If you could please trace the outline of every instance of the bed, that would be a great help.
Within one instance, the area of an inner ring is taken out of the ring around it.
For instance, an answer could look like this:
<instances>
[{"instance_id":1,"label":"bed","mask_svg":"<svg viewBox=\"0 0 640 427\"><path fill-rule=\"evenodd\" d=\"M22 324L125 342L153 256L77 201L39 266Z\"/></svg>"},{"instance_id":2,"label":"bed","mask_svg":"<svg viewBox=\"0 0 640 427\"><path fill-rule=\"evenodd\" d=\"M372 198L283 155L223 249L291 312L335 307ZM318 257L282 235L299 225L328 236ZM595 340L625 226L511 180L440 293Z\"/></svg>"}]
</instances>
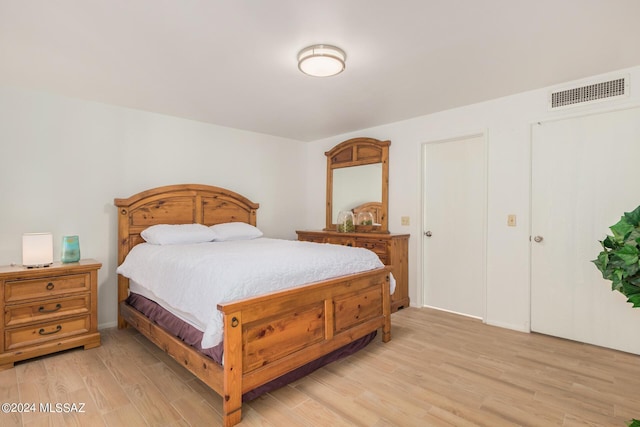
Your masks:
<instances>
[{"instance_id":1,"label":"bed","mask_svg":"<svg viewBox=\"0 0 640 427\"><path fill-rule=\"evenodd\" d=\"M223 400L223 425L230 426L240 423L243 395L336 351L377 331L381 331L381 341L390 341L390 272L388 266L319 281L292 288L218 304L217 309L222 315L223 333L222 345L225 363L219 365L210 357L175 336L155 321L148 318L129 303L129 279L118 274L118 326L122 328L130 325L162 349L220 395ZM118 265L122 264L132 249L144 241L140 233L149 227L159 224L202 224L207 226L237 222L256 225L256 213L259 205L230 190L201 184L182 184L154 188L114 202L118 209Z\"/></svg>"}]
</instances>

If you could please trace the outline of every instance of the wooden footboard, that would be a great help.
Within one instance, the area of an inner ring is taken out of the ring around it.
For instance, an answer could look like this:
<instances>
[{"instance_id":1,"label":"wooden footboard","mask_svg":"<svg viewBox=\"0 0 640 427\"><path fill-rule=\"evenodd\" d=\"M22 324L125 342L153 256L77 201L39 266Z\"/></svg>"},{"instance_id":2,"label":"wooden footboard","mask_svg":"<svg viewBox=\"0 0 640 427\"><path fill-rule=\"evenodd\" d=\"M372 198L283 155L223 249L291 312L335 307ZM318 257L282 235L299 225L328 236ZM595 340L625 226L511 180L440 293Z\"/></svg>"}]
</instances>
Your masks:
<instances>
[{"instance_id":1,"label":"wooden footboard","mask_svg":"<svg viewBox=\"0 0 640 427\"><path fill-rule=\"evenodd\" d=\"M382 329L382 342L390 341L390 315L389 268L382 269L334 279L253 298L219 305L224 317L224 392L223 396L224 426L231 426L239 422L241 417L242 394L345 345L377 329Z\"/></svg>"},{"instance_id":2,"label":"wooden footboard","mask_svg":"<svg viewBox=\"0 0 640 427\"><path fill-rule=\"evenodd\" d=\"M223 426L232 426L241 421L242 395L247 392L372 332L381 329L383 343L390 340L390 314L389 267L342 277L252 298L218 305L224 316L224 367L188 346L124 302L120 306L120 314L122 318L223 397Z\"/></svg>"}]
</instances>

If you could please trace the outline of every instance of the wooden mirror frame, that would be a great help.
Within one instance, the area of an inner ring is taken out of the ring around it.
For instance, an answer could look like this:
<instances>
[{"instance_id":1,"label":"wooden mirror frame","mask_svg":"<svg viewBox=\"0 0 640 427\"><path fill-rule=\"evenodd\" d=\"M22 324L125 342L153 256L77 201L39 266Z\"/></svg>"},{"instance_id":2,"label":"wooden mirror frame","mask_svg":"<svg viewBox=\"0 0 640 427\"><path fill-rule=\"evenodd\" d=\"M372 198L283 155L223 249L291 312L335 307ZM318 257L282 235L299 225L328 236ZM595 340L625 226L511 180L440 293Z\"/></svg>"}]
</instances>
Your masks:
<instances>
[{"instance_id":1,"label":"wooden mirror frame","mask_svg":"<svg viewBox=\"0 0 640 427\"><path fill-rule=\"evenodd\" d=\"M327 160L326 215L326 226L325 230L336 230L336 225L333 221L332 211L333 209L333 173L334 169L356 166L381 163L382 168L381 191L381 218L378 219L380 226L374 227L373 231L377 232L388 233L388 191L389 169L389 151L390 141L381 141L373 138L359 137L344 141L325 153Z\"/></svg>"}]
</instances>

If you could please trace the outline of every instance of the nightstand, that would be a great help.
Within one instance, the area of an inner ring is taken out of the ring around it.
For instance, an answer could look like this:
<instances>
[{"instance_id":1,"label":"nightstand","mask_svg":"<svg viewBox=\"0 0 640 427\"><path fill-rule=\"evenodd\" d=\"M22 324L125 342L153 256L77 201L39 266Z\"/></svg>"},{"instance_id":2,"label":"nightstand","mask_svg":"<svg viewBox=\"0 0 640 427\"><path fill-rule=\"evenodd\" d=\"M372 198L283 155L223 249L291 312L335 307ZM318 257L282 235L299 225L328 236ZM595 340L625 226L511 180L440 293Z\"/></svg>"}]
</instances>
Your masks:
<instances>
[{"instance_id":1,"label":"nightstand","mask_svg":"<svg viewBox=\"0 0 640 427\"><path fill-rule=\"evenodd\" d=\"M15 362L76 347L92 348L100 345L100 335L97 329L97 278L101 263L92 259L83 259L78 262L65 264L55 262L51 267L29 269L21 266L0 266L0 283L2 294L3 320L0 324L0 370L12 368Z\"/></svg>"}]
</instances>

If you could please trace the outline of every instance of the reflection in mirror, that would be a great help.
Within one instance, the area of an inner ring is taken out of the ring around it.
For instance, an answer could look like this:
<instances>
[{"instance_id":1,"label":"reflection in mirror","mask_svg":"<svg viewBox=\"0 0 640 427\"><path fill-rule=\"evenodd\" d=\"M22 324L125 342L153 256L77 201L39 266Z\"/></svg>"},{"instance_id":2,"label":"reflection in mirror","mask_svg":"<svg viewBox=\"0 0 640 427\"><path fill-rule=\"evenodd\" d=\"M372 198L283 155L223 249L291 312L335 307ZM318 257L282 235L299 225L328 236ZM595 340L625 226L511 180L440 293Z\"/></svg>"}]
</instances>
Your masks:
<instances>
[{"instance_id":1,"label":"reflection in mirror","mask_svg":"<svg viewBox=\"0 0 640 427\"><path fill-rule=\"evenodd\" d=\"M382 202L382 193L380 184L382 181L382 163L373 164L342 168L333 169L333 187L332 222L336 224L339 211L351 210L364 203L373 202Z\"/></svg>"}]
</instances>

